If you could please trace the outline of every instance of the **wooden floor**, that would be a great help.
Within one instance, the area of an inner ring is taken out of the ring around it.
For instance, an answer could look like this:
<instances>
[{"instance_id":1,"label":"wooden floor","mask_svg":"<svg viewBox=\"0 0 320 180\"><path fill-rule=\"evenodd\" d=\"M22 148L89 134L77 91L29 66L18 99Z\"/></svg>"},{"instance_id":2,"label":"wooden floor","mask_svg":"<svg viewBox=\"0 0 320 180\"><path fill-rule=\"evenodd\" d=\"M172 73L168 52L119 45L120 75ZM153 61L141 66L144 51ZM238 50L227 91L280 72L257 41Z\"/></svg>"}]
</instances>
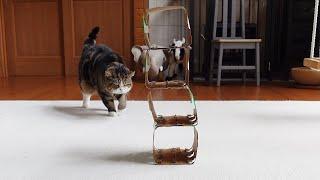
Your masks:
<instances>
[{"instance_id":1,"label":"wooden floor","mask_svg":"<svg viewBox=\"0 0 320 180\"><path fill-rule=\"evenodd\" d=\"M228 83L219 88L215 86L209 86L205 84L197 83L192 84L192 88L196 100L320 100L320 89L297 89L287 83L275 83L269 82L267 83L262 83L262 87L256 87L253 82L246 85L239 83ZM79 90L77 78L39 77L18 77L16 78L0 79L0 100L78 100L82 98ZM188 99L188 93L180 90L158 90L153 92L154 99L173 100L183 100ZM147 90L144 86L143 82L136 82L133 89L129 95L129 100L146 100Z\"/></svg>"}]
</instances>

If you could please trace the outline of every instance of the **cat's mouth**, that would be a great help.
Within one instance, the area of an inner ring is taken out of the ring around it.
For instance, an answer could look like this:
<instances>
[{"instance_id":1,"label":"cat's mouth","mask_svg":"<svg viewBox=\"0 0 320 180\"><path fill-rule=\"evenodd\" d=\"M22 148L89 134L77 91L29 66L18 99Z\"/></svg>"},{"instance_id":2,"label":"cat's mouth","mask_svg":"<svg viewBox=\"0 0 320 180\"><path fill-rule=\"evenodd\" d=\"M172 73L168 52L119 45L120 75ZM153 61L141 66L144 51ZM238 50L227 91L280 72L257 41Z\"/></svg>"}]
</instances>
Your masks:
<instances>
[{"instance_id":1,"label":"cat's mouth","mask_svg":"<svg viewBox=\"0 0 320 180\"><path fill-rule=\"evenodd\" d=\"M118 88L112 91L113 94L119 94L117 95L126 94L131 90L131 87L121 87L123 88Z\"/></svg>"}]
</instances>

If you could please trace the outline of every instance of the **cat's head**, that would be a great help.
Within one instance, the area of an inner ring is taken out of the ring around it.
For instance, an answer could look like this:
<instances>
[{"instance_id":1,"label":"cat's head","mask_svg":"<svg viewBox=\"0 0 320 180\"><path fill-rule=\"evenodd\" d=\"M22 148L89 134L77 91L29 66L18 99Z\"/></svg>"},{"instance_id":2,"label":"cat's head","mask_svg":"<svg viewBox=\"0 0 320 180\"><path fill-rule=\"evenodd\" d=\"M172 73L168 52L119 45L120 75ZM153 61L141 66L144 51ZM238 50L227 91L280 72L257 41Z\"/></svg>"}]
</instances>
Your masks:
<instances>
[{"instance_id":1,"label":"cat's head","mask_svg":"<svg viewBox=\"0 0 320 180\"><path fill-rule=\"evenodd\" d=\"M132 78L133 77L135 73L134 71L130 71L125 65L117 62L114 62L109 66L105 72L105 86L107 91L113 94L125 94L129 92L132 88L133 85Z\"/></svg>"}]
</instances>

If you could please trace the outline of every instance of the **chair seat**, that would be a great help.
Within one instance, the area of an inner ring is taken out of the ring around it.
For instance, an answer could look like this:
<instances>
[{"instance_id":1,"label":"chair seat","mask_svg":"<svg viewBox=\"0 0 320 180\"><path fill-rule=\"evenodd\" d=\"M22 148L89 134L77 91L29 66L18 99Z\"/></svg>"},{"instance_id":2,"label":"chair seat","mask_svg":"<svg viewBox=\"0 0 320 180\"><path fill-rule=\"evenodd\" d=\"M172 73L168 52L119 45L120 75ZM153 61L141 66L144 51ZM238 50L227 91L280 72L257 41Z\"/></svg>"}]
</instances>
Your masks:
<instances>
[{"instance_id":1,"label":"chair seat","mask_svg":"<svg viewBox=\"0 0 320 180\"><path fill-rule=\"evenodd\" d=\"M223 43L261 43L262 41L262 39L250 39L234 38L218 38L220 39L216 39L212 42Z\"/></svg>"}]
</instances>

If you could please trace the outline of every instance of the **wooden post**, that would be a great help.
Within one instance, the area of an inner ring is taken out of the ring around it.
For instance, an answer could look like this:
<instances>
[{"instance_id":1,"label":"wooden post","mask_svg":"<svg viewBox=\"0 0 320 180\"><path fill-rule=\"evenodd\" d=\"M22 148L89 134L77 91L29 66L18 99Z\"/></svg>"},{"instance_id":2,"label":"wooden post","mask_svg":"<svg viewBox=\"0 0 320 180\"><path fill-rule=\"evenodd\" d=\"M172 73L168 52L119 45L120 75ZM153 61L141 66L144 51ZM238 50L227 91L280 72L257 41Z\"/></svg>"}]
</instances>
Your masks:
<instances>
[{"instance_id":1,"label":"wooden post","mask_svg":"<svg viewBox=\"0 0 320 180\"><path fill-rule=\"evenodd\" d=\"M0 1L0 77L8 77L7 59L6 53L5 36L4 16L4 1Z\"/></svg>"}]
</instances>

